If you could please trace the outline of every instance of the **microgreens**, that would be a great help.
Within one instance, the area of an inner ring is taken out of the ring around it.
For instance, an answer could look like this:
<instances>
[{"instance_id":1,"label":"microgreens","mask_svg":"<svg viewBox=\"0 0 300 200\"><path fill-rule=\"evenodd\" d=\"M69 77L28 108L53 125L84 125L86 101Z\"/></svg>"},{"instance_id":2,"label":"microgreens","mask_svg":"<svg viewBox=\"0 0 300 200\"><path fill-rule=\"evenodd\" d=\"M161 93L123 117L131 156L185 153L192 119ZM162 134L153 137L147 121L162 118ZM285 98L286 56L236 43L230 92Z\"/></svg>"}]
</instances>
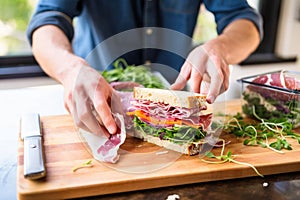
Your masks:
<instances>
[{"instance_id":1,"label":"microgreens","mask_svg":"<svg viewBox=\"0 0 300 200\"><path fill-rule=\"evenodd\" d=\"M73 172L77 171L77 170L82 168L93 167L92 160L89 160L85 162L84 163L74 167L72 169Z\"/></svg>"},{"instance_id":2,"label":"microgreens","mask_svg":"<svg viewBox=\"0 0 300 200\"><path fill-rule=\"evenodd\" d=\"M165 88L161 80L151 72L150 68L143 65L136 66L134 65L128 65L125 59L121 58L119 59L118 59L113 63L114 69L108 70L104 70L101 74L108 82L123 81L132 81L140 84L147 88Z\"/></svg>"},{"instance_id":3,"label":"microgreens","mask_svg":"<svg viewBox=\"0 0 300 200\"><path fill-rule=\"evenodd\" d=\"M278 153L283 153L282 149L292 150L291 144L285 138L290 138L297 139L300 145L300 136L292 131L293 126L291 122L287 121L280 122L276 122L259 117L255 110L255 108L253 105L252 110L253 115L256 119L256 121L251 121L246 123L245 120L239 112L231 118L223 127L225 132L232 133L239 137L245 138L243 145L259 145L264 148L267 148L274 151ZM269 143L269 138L276 139L276 142Z\"/></svg>"},{"instance_id":4,"label":"microgreens","mask_svg":"<svg viewBox=\"0 0 300 200\"><path fill-rule=\"evenodd\" d=\"M264 177L255 167L255 166L249 163L243 162L242 162L235 160L236 155L232 155L231 151L229 151L224 155L225 144L225 140L221 139L223 146L222 144L222 149L220 155L218 156L214 155L211 151L206 152L205 155L205 156L209 158L213 158L218 160L220 161L213 161L202 159L200 159L204 162L214 164L219 164L228 162L232 162L234 163L243 165L251 167L256 173L258 175L262 177Z\"/></svg>"},{"instance_id":5,"label":"microgreens","mask_svg":"<svg viewBox=\"0 0 300 200\"><path fill-rule=\"evenodd\" d=\"M134 127L141 132L144 136L149 135L150 135L161 138L161 139L168 140L175 143L188 143L197 142L204 138L206 134L202 129L198 129L193 127L183 125L179 126L175 126L171 128L163 128L153 127L148 124L147 123L142 121L136 116L135 115L133 120L134 124Z\"/></svg>"}]
</instances>

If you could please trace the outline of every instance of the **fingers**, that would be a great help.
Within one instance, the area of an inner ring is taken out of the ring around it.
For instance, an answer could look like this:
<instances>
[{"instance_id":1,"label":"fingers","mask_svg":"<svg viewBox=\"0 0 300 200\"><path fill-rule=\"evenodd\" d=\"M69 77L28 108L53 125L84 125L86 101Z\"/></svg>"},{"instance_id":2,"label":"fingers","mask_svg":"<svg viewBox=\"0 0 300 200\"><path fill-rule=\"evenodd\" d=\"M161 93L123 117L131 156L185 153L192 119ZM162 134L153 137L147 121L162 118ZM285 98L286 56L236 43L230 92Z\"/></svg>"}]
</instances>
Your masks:
<instances>
[{"instance_id":1,"label":"fingers","mask_svg":"<svg viewBox=\"0 0 300 200\"><path fill-rule=\"evenodd\" d=\"M117 127L115 122L112 116L109 103L111 98L112 93L112 89L106 81L100 76L98 72L94 70L86 66L82 67L75 80L68 82L64 84L65 90L65 106L72 115L75 123L79 127L94 134L99 135L105 135L108 137L112 134L117 133Z\"/></svg>"},{"instance_id":2,"label":"fingers","mask_svg":"<svg viewBox=\"0 0 300 200\"><path fill-rule=\"evenodd\" d=\"M110 133L104 128L106 127L102 127L98 121L97 121L93 115L90 115L90 113L85 113L89 115L82 114L78 114L77 111L75 114L74 112L74 117L73 117L75 122L78 127L83 129L96 135L101 136L105 136L108 138L110 137Z\"/></svg>"},{"instance_id":3,"label":"fingers","mask_svg":"<svg viewBox=\"0 0 300 200\"><path fill-rule=\"evenodd\" d=\"M106 101L104 101L101 99L98 100L98 101L94 103L95 107L95 109L100 118L101 119L104 126L109 132L111 134L115 134L117 131L117 127L113 117L112 116L111 110L109 106Z\"/></svg>"},{"instance_id":4,"label":"fingers","mask_svg":"<svg viewBox=\"0 0 300 200\"><path fill-rule=\"evenodd\" d=\"M200 93L201 86L203 81L203 76L205 72L205 67L207 59L207 57L204 51L200 48L197 52L198 52L197 57L195 53L191 54L188 58L189 62L192 63L191 71L190 84L190 90L196 93Z\"/></svg>"},{"instance_id":5,"label":"fingers","mask_svg":"<svg viewBox=\"0 0 300 200\"><path fill-rule=\"evenodd\" d=\"M69 113L71 113L73 117L73 119L77 127L78 127L92 133L96 135L110 137L110 135L106 130L102 128L99 122L93 113L91 103L87 98L87 96L79 96L77 94L73 95L77 98L71 100L67 98L65 98L65 107L68 108Z\"/></svg>"},{"instance_id":6,"label":"fingers","mask_svg":"<svg viewBox=\"0 0 300 200\"><path fill-rule=\"evenodd\" d=\"M213 57L209 59L207 66L208 66L207 70L209 75L210 75L211 81L208 94L207 95L207 102L209 103L213 103L217 97L219 95L227 90L229 85L229 70L228 66L225 62L218 58L214 57Z\"/></svg>"},{"instance_id":7,"label":"fingers","mask_svg":"<svg viewBox=\"0 0 300 200\"><path fill-rule=\"evenodd\" d=\"M87 102L85 106L80 106L86 108L84 111L81 109L83 112L79 114L79 117L82 121L86 127L88 127L91 132L97 135L105 135L108 137L111 135L106 131L104 131L105 127L102 128L101 125L100 121L97 118L92 110L92 108L91 103Z\"/></svg>"},{"instance_id":8,"label":"fingers","mask_svg":"<svg viewBox=\"0 0 300 200\"><path fill-rule=\"evenodd\" d=\"M104 126L108 131L111 134L115 134L117 131L117 126L115 121L112 115L111 109L112 103L110 102L114 102L116 97L113 94L113 90L106 81L102 78L100 78L94 92L93 99L93 101L94 107L98 115Z\"/></svg>"},{"instance_id":9,"label":"fingers","mask_svg":"<svg viewBox=\"0 0 300 200\"><path fill-rule=\"evenodd\" d=\"M182 90L189 80L190 90L197 93L207 94L207 99L206 99L208 103L213 103L219 94L220 94L227 90L229 85L229 68L226 62L223 60L222 55L218 50L214 50L208 51L200 46L196 48L190 53L179 74L175 82L171 87L171 89L177 89Z\"/></svg>"},{"instance_id":10,"label":"fingers","mask_svg":"<svg viewBox=\"0 0 300 200\"><path fill-rule=\"evenodd\" d=\"M220 81L216 81L218 76L216 76L212 78L209 91L207 95L207 99L206 97L207 102L211 104L212 103L214 102L217 97L220 93L220 89L222 86L222 82Z\"/></svg>"},{"instance_id":11,"label":"fingers","mask_svg":"<svg viewBox=\"0 0 300 200\"><path fill-rule=\"evenodd\" d=\"M80 128L99 136L105 136L109 138L110 137L110 133L106 130L106 128L102 126L101 122L103 121L96 116L98 116L95 110L94 112L91 105L90 101L86 101L86 103L78 103L80 102L79 100L77 104L72 106L74 108L72 111L73 118L76 125Z\"/></svg>"},{"instance_id":12,"label":"fingers","mask_svg":"<svg viewBox=\"0 0 300 200\"><path fill-rule=\"evenodd\" d=\"M79 116L76 108L76 105L72 105L72 109L71 112L74 122L76 125L78 127L86 131L91 132L93 131L91 130L83 123L82 119L80 119L80 114Z\"/></svg>"},{"instance_id":13,"label":"fingers","mask_svg":"<svg viewBox=\"0 0 300 200\"><path fill-rule=\"evenodd\" d=\"M191 64L187 61L183 64L183 65L177 78L175 82L171 85L170 89L175 90L182 90L185 86L190 77L192 68Z\"/></svg>"},{"instance_id":14,"label":"fingers","mask_svg":"<svg viewBox=\"0 0 300 200\"><path fill-rule=\"evenodd\" d=\"M208 92L209 92L210 84L210 77L207 73L203 73L205 74L203 75L201 84L200 93L207 96Z\"/></svg>"},{"instance_id":15,"label":"fingers","mask_svg":"<svg viewBox=\"0 0 300 200\"><path fill-rule=\"evenodd\" d=\"M200 88L202 80L202 75L197 71L199 70L192 70L190 81L190 85L191 91L195 92L196 93L200 93Z\"/></svg>"}]
</instances>

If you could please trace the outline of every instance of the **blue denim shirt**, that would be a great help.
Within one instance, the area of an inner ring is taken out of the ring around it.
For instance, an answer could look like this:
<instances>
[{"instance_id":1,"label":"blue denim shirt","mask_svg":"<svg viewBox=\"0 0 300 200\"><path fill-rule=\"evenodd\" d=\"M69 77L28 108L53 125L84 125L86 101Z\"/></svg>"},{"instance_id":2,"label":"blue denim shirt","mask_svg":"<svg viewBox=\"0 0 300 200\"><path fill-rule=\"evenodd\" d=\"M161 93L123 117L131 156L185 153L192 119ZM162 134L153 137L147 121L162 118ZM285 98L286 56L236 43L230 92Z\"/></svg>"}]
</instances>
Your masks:
<instances>
[{"instance_id":1,"label":"blue denim shirt","mask_svg":"<svg viewBox=\"0 0 300 200\"><path fill-rule=\"evenodd\" d=\"M63 31L72 43L74 51L77 55L87 59L94 68L102 70L110 66L111 62L118 57L123 57L131 64L142 64L148 61L168 66L178 71L182 65L186 56L192 47L188 38L192 37L197 20L200 4L204 3L205 7L214 14L217 27L217 32L220 34L229 23L237 19L243 18L251 20L255 25L259 31L262 38L262 20L260 15L252 8L248 4L246 0L40 0L28 27L27 33L30 43L32 34L38 27L48 24L56 25ZM95 62L91 60L98 60Z\"/></svg>"}]
</instances>

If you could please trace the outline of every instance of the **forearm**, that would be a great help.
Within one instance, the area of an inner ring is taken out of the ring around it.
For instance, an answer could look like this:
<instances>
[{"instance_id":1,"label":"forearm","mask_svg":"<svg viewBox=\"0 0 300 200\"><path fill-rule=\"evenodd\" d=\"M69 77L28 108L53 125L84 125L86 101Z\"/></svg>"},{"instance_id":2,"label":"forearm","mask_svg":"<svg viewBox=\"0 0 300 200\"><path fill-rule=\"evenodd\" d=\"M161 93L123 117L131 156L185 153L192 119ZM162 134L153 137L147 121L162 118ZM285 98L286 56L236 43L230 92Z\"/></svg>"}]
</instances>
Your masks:
<instances>
[{"instance_id":1,"label":"forearm","mask_svg":"<svg viewBox=\"0 0 300 200\"><path fill-rule=\"evenodd\" d=\"M74 55L71 45L69 41L65 35L60 29L55 26L51 25L47 25L39 28L33 33L32 40L32 47L33 53L36 59L42 68L48 75L62 83L63 83L67 76L78 71L80 67L86 64L84 60L78 56Z\"/></svg>"},{"instance_id":2,"label":"forearm","mask_svg":"<svg viewBox=\"0 0 300 200\"><path fill-rule=\"evenodd\" d=\"M236 64L240 62L246 58L256 49L259 44L260 40L259 33L256 27L250 20L240 19L233 22L226 27L221 35L205 44L205 49L214 50L220 51L227 64Z\"/></svg>"}]
</instances>

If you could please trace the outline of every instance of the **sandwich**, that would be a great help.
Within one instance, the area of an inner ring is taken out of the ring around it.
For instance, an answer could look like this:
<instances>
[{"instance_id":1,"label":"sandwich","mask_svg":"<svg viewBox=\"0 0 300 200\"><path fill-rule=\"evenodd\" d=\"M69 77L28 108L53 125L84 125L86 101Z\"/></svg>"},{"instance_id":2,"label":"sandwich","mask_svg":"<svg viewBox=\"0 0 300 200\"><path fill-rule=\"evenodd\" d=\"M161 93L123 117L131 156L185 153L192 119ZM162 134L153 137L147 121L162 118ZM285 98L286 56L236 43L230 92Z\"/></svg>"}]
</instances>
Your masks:
<instances>
[{"instance_id":1,"label":"sandwich","mask_svg":"<svg viewBox=\"0 0 300 200\"><path fill-rule=\"evenodd\" d=\"M200 152L203 142L211 123L212 113L206 112L207 108L206 101L206 96L196 93L184 91L178 91L161 89L145 88L135 87L133 93L134 100L131 103L132 106L128 115L132 116L134 127L134 137L136 137L165 148L189 155L195 155Z\"/></svg>"}]
</instances>

